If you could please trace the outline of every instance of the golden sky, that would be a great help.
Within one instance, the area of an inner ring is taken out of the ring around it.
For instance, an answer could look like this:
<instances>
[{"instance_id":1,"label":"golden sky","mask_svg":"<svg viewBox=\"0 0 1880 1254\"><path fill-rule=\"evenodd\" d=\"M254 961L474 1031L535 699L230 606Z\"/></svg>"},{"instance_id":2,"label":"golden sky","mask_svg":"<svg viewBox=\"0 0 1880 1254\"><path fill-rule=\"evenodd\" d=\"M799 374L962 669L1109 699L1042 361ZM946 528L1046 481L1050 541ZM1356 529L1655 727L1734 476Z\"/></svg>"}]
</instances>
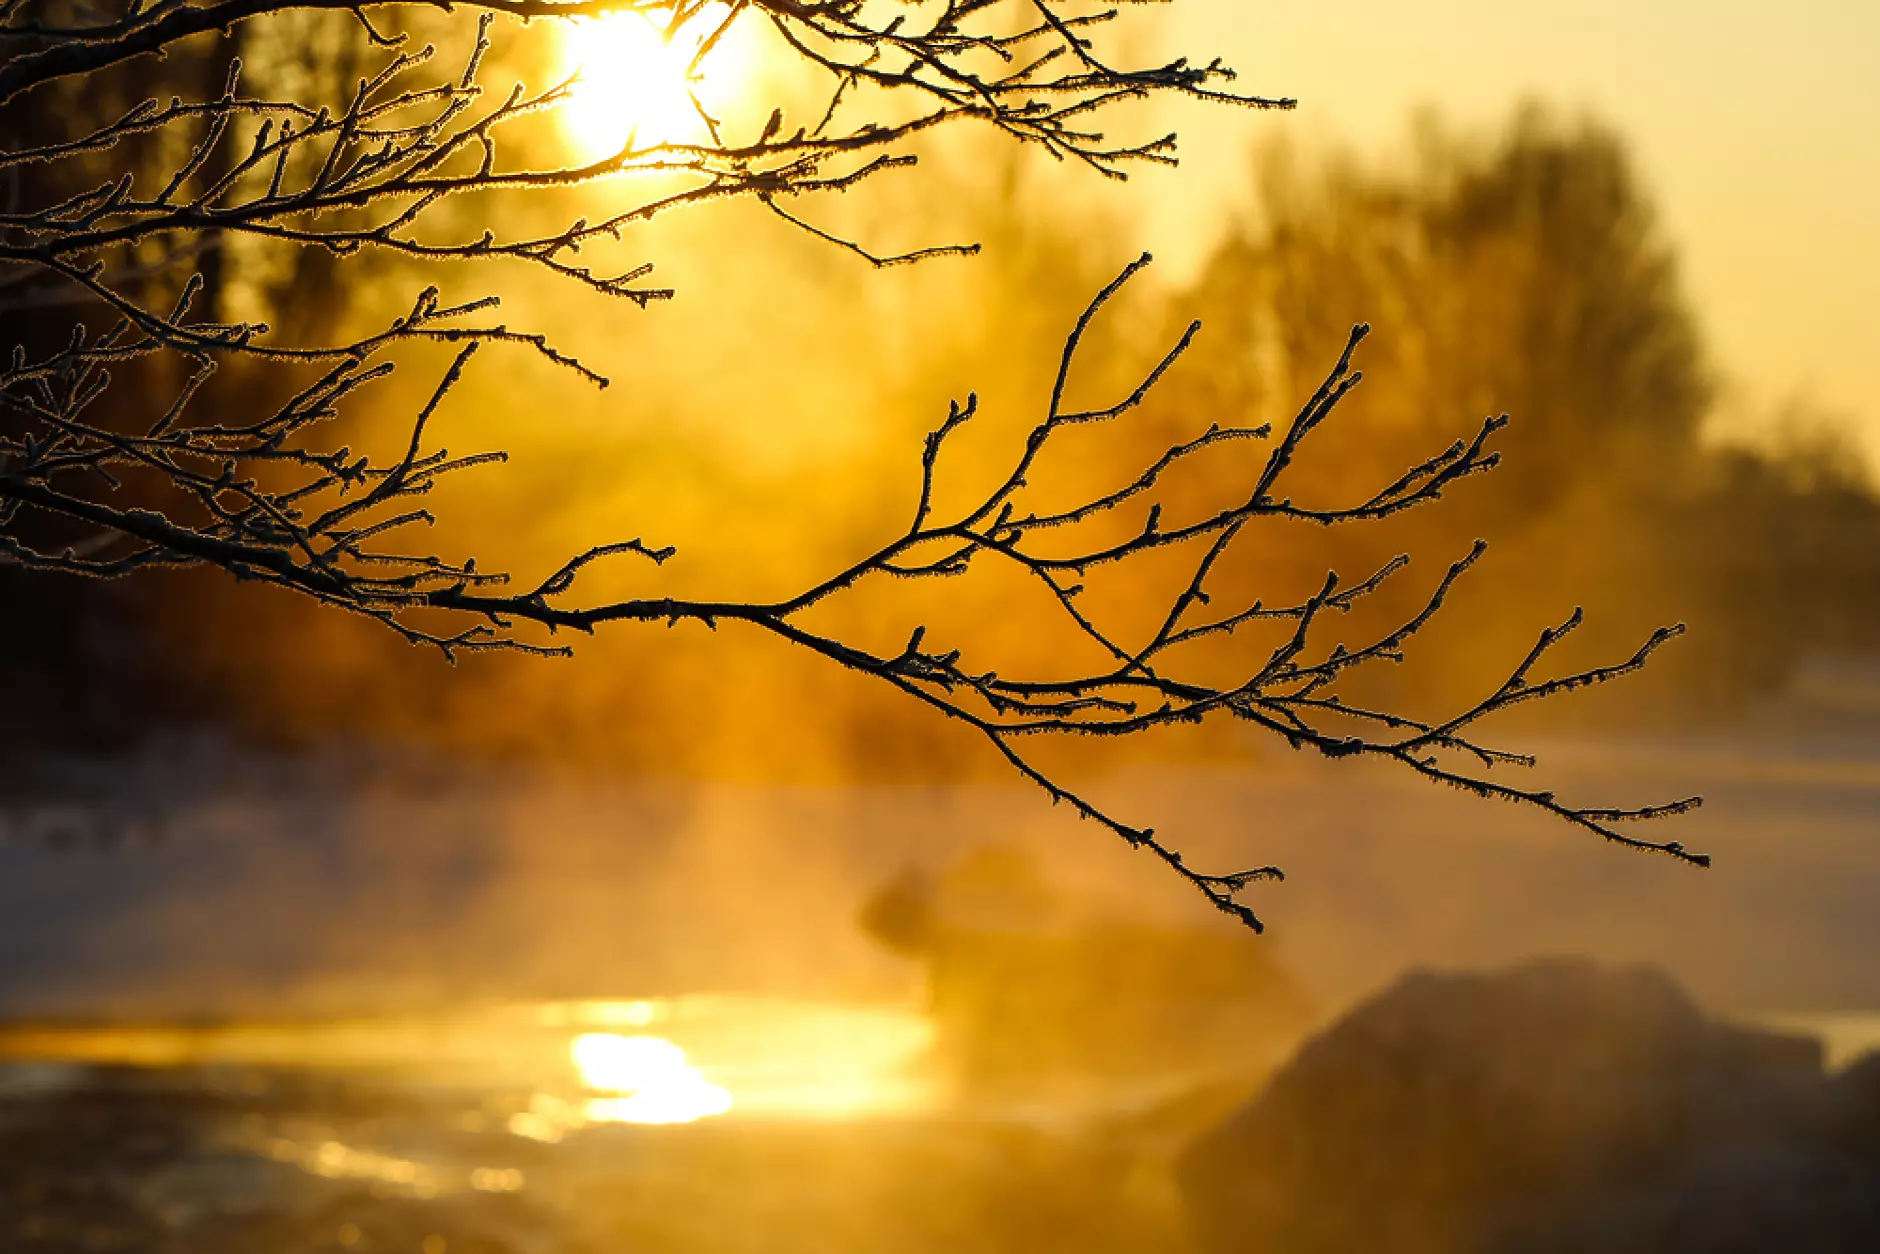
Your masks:
<instances>
[{"instance_id":1,"label":"golden sky","mask_svg":"<svg viewBox=\"0 0 1880 1254\"><path fill-rule=\"evenodd\" d=\"M1524 96L1596 114L1624 131L1683 257L1687 285L1739 408L1767 407L1798 396L1859 421L1869 452L1880 462L1880 50L1880 0L1418 0L1180 0L1155 16L1182 53L1223 56L1250 90L1299 97L1299 112L1284 116L1185 110L1175 119L1186 153L1181 171L1140 177L1121 198L1146 210L1145 243L1176 264L1192 263L1244 183L1249 139L1283 127L1304 141L1335 137L1380 152L1403 137L1411 110L1432 105L1453 123L1495 125Z\"/></svg>"}]
</instances>

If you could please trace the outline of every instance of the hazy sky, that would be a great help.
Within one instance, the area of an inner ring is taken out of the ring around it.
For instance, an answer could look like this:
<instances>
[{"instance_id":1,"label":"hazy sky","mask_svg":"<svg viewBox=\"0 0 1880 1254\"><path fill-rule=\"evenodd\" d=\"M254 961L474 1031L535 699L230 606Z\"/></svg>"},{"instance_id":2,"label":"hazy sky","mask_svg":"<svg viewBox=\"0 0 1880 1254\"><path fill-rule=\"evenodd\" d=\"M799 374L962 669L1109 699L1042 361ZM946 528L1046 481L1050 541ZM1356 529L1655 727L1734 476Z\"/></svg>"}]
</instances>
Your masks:
<instances>
[{"instance_id":1,"label":"hazy sky","mask_svg":"<svg viewBox=\"0 0 1880 1254\"><path fill-rule=\"evenodd\" d=\"M1859 420L1870 451L1880 463L1880 9L1878 0L1471 0L1179 0L1158 16L1183 52L1217 54L1239 70L1246 89L1300 98L1292 116L1183 112L1184 168L1125 194L1150 201L1149 243L1178 263L1195 257L1223 206L1244 188L1248 139L1278 127L1305 138L1342 137L1374 151L1402 137L1410 110L1428 104L1455 122L1495 124L1525 95L1615 122L1627 137L1684 259L1686 282L1726 377L1752 407L1800 395Z\"/></svg>"}]
</instances>

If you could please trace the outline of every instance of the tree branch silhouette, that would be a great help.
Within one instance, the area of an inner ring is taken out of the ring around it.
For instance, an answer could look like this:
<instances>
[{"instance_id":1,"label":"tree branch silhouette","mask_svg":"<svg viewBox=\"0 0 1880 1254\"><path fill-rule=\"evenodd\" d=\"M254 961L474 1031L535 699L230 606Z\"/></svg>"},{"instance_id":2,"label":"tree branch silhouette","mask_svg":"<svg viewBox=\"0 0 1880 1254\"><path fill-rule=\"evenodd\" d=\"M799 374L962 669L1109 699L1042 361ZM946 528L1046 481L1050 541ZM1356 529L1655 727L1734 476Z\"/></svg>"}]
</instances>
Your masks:
<instances>
[{"instance_id":1,"label":"tree branch silhouette","mask_svg":"<svg viewBox=\"0 0 1880 1254\"><path fill-rule=\"evenodd\" d=\"M1216 424L1168 448L1138 475L1069 507L1040 513L1025 502L1059 435L1072 428L1118 422L1139 408L1195 338L1194 323L1129 393L1103 409L1072 409L1066 392L1092 319L1150 260L1135 261L1089 303L1064 344L1050 398L1003 477L962 512L940 510L936 490L949 439L979 412L971 396L926 438L911 525L871 553L789 599L765 603L652 597L586 602L581 578L600 561L628 556L661 566L674 550L636 539L593 546L523 591L509 574L422 552L410 537L437 520L419 501L445 476L504 459L496 450L456 456L430 439L430 424L485 346L517 346L606 385L600 371L494 318L494 296L451 302L432 286L384 329L333 342L284 342L264 324L199 316L200 274L161 305L145 297L151 266L187 272L206 249L240 234L343 255L373 251L423 262L509 259L641 306L671 293L645 283L649 266L597 273L579 254L659 215L723 198L754 197L787 222L882 265L966 249L945 246L883 256L782 206L912 162L903 142L939 124L973 119L1106 175L1172 158L1172 138L1113 144L1085 120L1119 101L1171 93L1264 108L1291 102L1229 93L1220 63L1117 69L1098 57L1088 33L1113 13L1039 0L951 0L935 9L793 0L575 2L479 0L475 43L459 67L442 79L435 48L411 49L371 21L386 5L305 0L140 0L91 24L53 25L16 0L0 8L0 102L161 51L188 36L305 8L349 11L382 63L340 105L243 95L239 60L215 97L141 102L113 120L57 141L0 152L0 175L27 175L164 134L194 137L153 194L127 172L79 192L0 211L0 308L76 307L110 315L104 331L75 316L63 346L36 355L16 344L0 376L0 560L51 573L110 579L153 567L211 566L363 616L447 657L482 648L565 655L553 633L619 622L744 624L877 680L978 733L1026 780L1170 867L1221 909L1258 931L1261 922L1237 895L1278 869L1198 872L1151 828L1128 824L1040 768L1030 746L1049 736L1127 737L1216 717L1237 719L1329 757L1385 757L1432 781L1543 810L1610 841L1703 864L1703 856L1625 833L1624 824L1687 812L1698 799L1628 810L1577 807L1489 775L1533 759L1477 740L1476 724L1503 709L1630 674L1680 628L1662 629L1618 664L1537 680L1538 669L1580 616L1547 630L1497 689L1447 721L1426 721L1341 700L1338 683L1357 669L1396 662L1483 551L1480 543L1443 573L1415 614L1355 648L1320 646L1317 629L1405 571L1404 556L1350 585L1334 574L1297 604L1217 603L1219 565L1253 524L1270 519L1353 525L1435 502L1451 484L1494 467L1501 416L1348 505L1300 505L1282 493L1288 468L1360 379L1351 362L1367 328L1357 327L1332 371L1284 430ZM830 86L821 121L787 134L779 111L752 140L689 144L633 144L593 165L507 168L498 159L502 128L565 103L571 84L487 100L479 83L495 14L560 20L628 10L663 14L670 27L709 21L693 71L732 21L762 20ZM945 580L997 564L1040 587L1064 624L1106 659L1100 666L1015 677L979 668L919 628L897 653L882 653L810 626L811 610L876 579ZM441 203L477 193L567 187L638 174L661 181L649 199L545 235L441 241L415 233ZM393 368L388 354L411 344L450 344L457 354L388 457L321 447L316 435ZM1195 520L1165 526L1157 493L1168 473L1225 446L1261 441L1272 449L1240 495ZM1084 604L1085 576L1179 554L1188 574L1145 639ZM194 403L219 364L238 358L300 367L314 376L269 412L228 417ZM113 370L157 356L185 364L183 383L128 424L107 415ZM1208 680L1189 658L1255 622L1289 626L1277 646L1240 660L1236 681ZM68 547L29 544L18 524L29 510L92 526L96 537ZM149 509L124 492L126 481L155 477L178 503ZM1118 539L1117 520L1146 505L1144 523ZM876 94L862 121L844 121L863 92Z\"/></svg>"}]
</instances>

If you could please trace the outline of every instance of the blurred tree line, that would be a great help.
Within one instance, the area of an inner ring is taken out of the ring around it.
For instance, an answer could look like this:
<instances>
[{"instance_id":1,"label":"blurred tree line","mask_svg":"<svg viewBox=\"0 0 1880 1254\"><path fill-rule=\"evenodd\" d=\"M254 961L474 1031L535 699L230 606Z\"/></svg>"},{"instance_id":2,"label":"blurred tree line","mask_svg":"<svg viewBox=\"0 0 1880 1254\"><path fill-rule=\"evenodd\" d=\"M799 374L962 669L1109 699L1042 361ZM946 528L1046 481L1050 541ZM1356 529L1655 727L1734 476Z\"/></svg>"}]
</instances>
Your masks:
<instances>
[{"instance_id":1,"label":"blurred tree line","mask_svg":"<svg viewBox=\"0 0 1880 1254\"><path fill-rule=\"evenodd\" d=\"M239 693L215 679L209 662L246 633L281 666L285 641L268 619L193 570L119 582L58 578L22 572L0 560L0 684L8 717L0 720L0 747L122 748L154 732L188 728L253 728ZM246 24L173 43L161 57L131 58L106 70L55 82L0 108L0 145L17 150L52 144L121 117L145 101L216 98L225 88L231 57L241 60L240 96L281 95L342 106L367 64L349 12L296 10L279 15L266 40ZM206 233L193 240L159 236L120 247L110 265L133 276L125 290L149 307L174 307L194 274L203 282L190 307L206 323L255 317L294 342L327 340L344 324L381 316L369 280L390 278L324 249ZM119 140L109 148L44 163L34 171L35 194L52 203L125 178L139 188L160 187L193 145L211 136L207 122ZM60 347L76 307L92 310L80 319L94 341L112 322L76 288L8 283L0 294L0 341L35 358ZM279 403L310 375L239 357L222 362L198 403L230 415L263 411ZM91 420L111 429L127 429L142 398L176 394L186 369L175 355L158 354L121 362L113 370L123 384L90 410ZM45 512L27 511L13 524L27 543L47 548L73 543L82 554L95 536ZM20 18L54 27L81 23L87 11L77 0L24 0ZM174 486L154 479L123 485L136 504L159 511L175 503ZM231 170L237 144L213 146L198 177L211 185ZM463 42L462 33L420 17L413 29L450 49ZM0 176L0 198L12 205L22 198L21 171L15 166ZM0 408L0 430L16 437L27 428L22 416Z\"/></svg>"},{"instance_id":2,"label":"blurred tree line","mask_svg":"<svg viewBox=\"0 0 1880 1254\"><path fill-rule=\"evenodd\" d=\"M0 720L0 746L123 744L170 719L193 721L214 717L214 709L176 679L168 662L150 649L150 625L170 590L149 579L110 584L31 575L0 563L0 677L8 716ZM229 34L186 42L171 57L136 59L100 77L51 84L39 97L0 106L0 142L8 149L28 149L65 140L73 117L101 122L124 115L140 102L189 90L214 96L221 90L230 54L240 55L239 35ZM192 270L204 276L201 306L212 319L226 308L230 267L216 243L185 257L162 241L116 260L139 275L135 283L147 301L173 304ZM7 273L8 286L0 298L0 341L36 357L57 348L70 326L52 315L84 302L82 293L57 287L22 290ZM160 176L168 158L161 136L128 140L118 150L46 166L47 198L72 197L126 173L141 186ZM28 512L17 522L26 541L45 547L84 543L84 533L43 513ZM74 19L74 6L61 0L32 0L26 16L51 26ZM147 376L165 364L148 358L119 366L132 377L127 392L161 388L167 380ZM0 192L13 209L22 199L21 171L11 167ZM17 439L28 428L22 415L0 407L0 430ZM160 503L142 494L138 503L150 508ZM87 323L92 336L106 328Z\"/></svg>"},{"instance_id":3,"label":"blurred tree line","mask_svg":"<svg viewBox=\"0 0 1880 1254\"><path fill-rule=\"evenodd\" d=\"M1368 377L1297 471L1296 496L1333 502L1385 481L1495 412L1512 414L1500 469L1455 488L1448 503L1363 528L1278 527L1245 574L1309 596L1332 565L1353 577L1401 550L1417 554L1422 577L1388 590L1381 608L1408 612L1440 569L1482 535L1494 544L1485 566L1387 683L1391 700L1436 706L1477 696L1576 602L1593 612L1575 658L1628 653L1658 623L1688 620L1692 635L1603 701L1670 721L1714 717L1779 690L1805 654L1880 648L1880 501L1850 440L1832 424L1787 414L1758 445L1722 445L1705 435L1720 392L1668 240L1618 134L1527 107L1497 137L1467 136L1424 122L1407 150L1386 166L1276 146L1259 155L1253 197L1191 283L1164 290L1104 336L1120 359L1155 351L1161 327L1202 318L1206 333L1136 424L1093 449L1079 476L1132 476L1162 449L1215 420L1284 419L1315 388L1357 321L1375 327L1358 358ZM358 623L255 595L198 572L107 585L35 579L0 568L6 741L93 746L184 723L294 739L366 734L502 752L590 752L615 763L687 770L804 751L774 733L810 725L842 773L933 769L978 756L927 716L761 644L733 654L730 640L590 641L574 664L488 657L453 672ZM918 438L968 386L1033 412L1073 309L1113 270L1115 231L1057 205L1040 214L1016 207L1023 183L967 172L951 205L989 246L977 261L931 268L903 298L944 334L907 334L901 318L862 314L846 259L781 271L793 306L846 312L849 326L810 362L866 420L865 436L765 472L733 435L713 444L684 422L658 420L710 393L698 357L643 351L632 393L653 410L626 435L489 428L516 452L541 451L547 476L605 463L631 485L695 482L694 539L763 584L767 552L857 550L901 517ZM238 298L287 318L355 317L361 282L316 250L298 250L295 271L258 256L202 258L212 300ZM482 509L488 526L517 542L563 521L528 474ZM767 300L716 330L711 360L784 373L765 352L777 311ZM261 55L259 73L350 75L319 57L316 25L304 47ZM665 537L656 499L598 530ZM31 343L35 311L0 307L0 335ZM817 415L807 400L766 420L807 436ZM192 73L175 58L126 66L127 76ZM9 144L30 136L33 117L0 117ZM932 211L926 201L890 207L902 226ZM126 101L162 91L142 80L124 84ZM218 382L230 406L246 400L236 379ZM71 103L108 114L112 101Z\"/></svg>"},{"instance_id":4,"label":"blurred tree line","mask_svg":"<svg viewBox=\"0 0 1880 1254\"><path fill-rule=\"evenodd\" d=\"M1752 448L1705 438L1721 384L1679 280L1675 246L1662 229L1621 136L1593 121L1570 122L1529 104L1495 137L1461 135L1423 119L1407 154L1380 168L1336 154L1315 163L1277 147L1260 162L1255 203L1173 308L1208 324L1200 360L1176 380L1163 405L1233 414L1253 405L1275 420L1310 391L1356 321L1375 326L1359 357L1369 380L1340 410L1341 433L1299 471L1325 493L1389 477L1489 413L1508 412L1501 467L1462 486L1449 506L1276 547L1272 559L1309 579L1402 550L1436 562L1462 555L1476 535L1491 541L1487 566L1463 588L1466 604L1417 643L1425 665L1403 668L1393 682L1436 686L1429 696L1464 700L1530 644L1537 626L1582 601L1591 615L1577 646L1614 653L1658 623L1687 620L1692 632L1638 678L1600 698L1674 719L1714 715L1781 688L1799 658L1814 651L1866 651L1880 644L1880 504L1848 427L1792 408L1769 417L1764 440ZM1398 587L1401 610L1413 609L1416 589ZM1543 717L1573 716L1571 703Z\"/></svg>"}]
</instances>

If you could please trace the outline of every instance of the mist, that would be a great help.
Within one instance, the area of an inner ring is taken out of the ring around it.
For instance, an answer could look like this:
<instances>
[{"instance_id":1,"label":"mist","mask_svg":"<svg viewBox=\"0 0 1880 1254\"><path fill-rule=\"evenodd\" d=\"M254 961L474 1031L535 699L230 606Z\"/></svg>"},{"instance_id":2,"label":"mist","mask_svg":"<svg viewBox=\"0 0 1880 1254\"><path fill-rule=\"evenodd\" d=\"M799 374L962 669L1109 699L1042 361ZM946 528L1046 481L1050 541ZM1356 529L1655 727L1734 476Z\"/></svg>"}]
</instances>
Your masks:
<instances>
[{"instance_id":1,"label":"mist","mask_svg":"<svg viewBox=\"0 0 1880 1254\"><path fill-rule=\"evenodd\" d=\"M1636 673L1494 715L1484 770L1572 806L1647 806L1703 793L1662 858L1575 826L1241 718L1047 744L1027 780L964 721L746 622L681 618L527 637L571 657L417 648L381 623L210 568L61 584L0 564L0 1100L25 1102L6 1161L125 1144L113 1119L148 1119L176 1154L99 1168L126 1197L125 1248L236 1248L250 1216L270 1249L593 1250L630 1237L642 1249L1266 1249L1226 1215L1280 1178L1232 1130L1283 1128L1294 1085L1432 978L1512 980L1516 1020L1563 956L1587 964L1591 1003L1632 1013L1636 967L1658 971L1640 1021L1702 1023L1753 1066L1796 1067L1806 1132L1867 1172L1825 1092L1880 1040L1880 859L1870 838L1880 790L1880 493L1860 435L1873 415L1745 398L1687 279L1681 239L1626 131L1595 113L1528 99L1486 126L1419 111L1387 151L1278 127L1236 154L1237 198L1184 265L1151 265L1092 321L1063 394L1094 411L1129 393L1198 320L1196 339L1127 420L1078 428L1025 475L1040 511L1075 510L1219 426L1287 428L1363 322L1359 384L1289 468L1289 509L1335 511L1505 414L1494 468L1444 484L1440 500L1348 527L1272 518L1215 573L1274 607L1310 604L1333 568L1351 584L1409 554L1373 597L1335 606L1337 638L1367 641L1416 616L1480 536L1490 547L1433 618L1341 690L1339 715L1445 722L1493 699L1545 629L1586 618L1549 661L1563 672L1625 663L1661 626L1689 626ZM534 586L590 546L638 539L675 555L584 570L592 595L770 603L811 587L903 533L917 510L983 496L1052 402L1068 331L1161 220L1135 202L1087 198L1044 156L965 131L912 140L920 161L816 202L812 231L748 197L663 217L582 257L599 271L657 258L644 308L521 264L414 264L245 238L218 252L202 300L296 334L362 335L401 316L420 273L458 299L487 291L555 352L481 351L427 430L456 456L503 451L429 492L427 549ZM973 570L948 580L875 580L813 609L816 629L889 659L930 633L988 675L1050 675L1109 661L1026 575ZM1117 545L1229 509L1272 449L1249 438L1183 462L1100 528ZM411 343L320 437L348 454L407 438L457 346ZM1191 576L1174 553L1079 572L1078 611L1147 640ZM628 191L608 183L448 205L438 232L604 214ZM301 13L303 40L248 50L263 82L344 81L348 26ZM1285 649L1298 617L1251 617L1193 651L1209 676ZM1456 1227L1420 1213L1399 1250L1541 1249L1473 1235L1477 1211L1527 1230L1459 1185ZM291 370L236 362L204 387L218 415L279 403ZM543 80L581 50L531 26L494 54L502 71ZM752 44L747 88L706 102L725 115L809 91ZM1197 891L1191 868L1284 868L1237 885L1263 935ZM1394 1136L1418 1087L1353 1081ZM519 143L552 162L592 139L542 117ZM925 440L972 396L978 415L925 479ZM979 252L876 267L866 256L972 244ZM1078 812L1083 799L1144 828L1136 843ZM1460 1074L1438 1031L1403 1048ZM20 343L44 337L35 313L0 310ZM175 380L133 362L131 400ZM21 524L34 544L72 543L58 522ZM433 32L453 55L470 40L441 15Z\"/></svg>"}]
</instances>

